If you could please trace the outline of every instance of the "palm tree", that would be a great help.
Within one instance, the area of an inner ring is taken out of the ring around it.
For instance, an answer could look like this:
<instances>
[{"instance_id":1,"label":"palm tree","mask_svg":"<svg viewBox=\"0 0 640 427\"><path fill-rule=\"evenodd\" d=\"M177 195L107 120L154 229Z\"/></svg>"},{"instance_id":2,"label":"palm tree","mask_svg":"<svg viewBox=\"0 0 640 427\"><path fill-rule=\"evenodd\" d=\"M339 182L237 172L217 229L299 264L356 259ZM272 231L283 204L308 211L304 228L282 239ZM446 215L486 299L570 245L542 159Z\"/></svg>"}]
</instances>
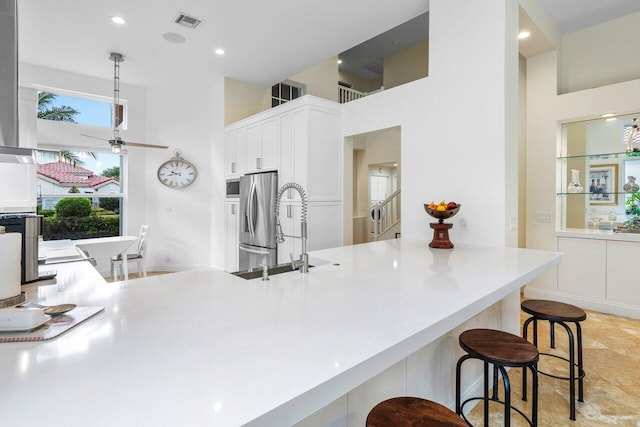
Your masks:
<instances>
[{"instance_id":1,"label":"palm tree","mask_svg":"<svg viewBox=\"0 0 640 427\"><path fill-rule=\"evenodd\" d=\"M88 156L94 159L98 158L94 152L81 152L65 150L56 151L42 150L38 150L38 155L43 159L49 159L61 162L68 163L72 164L74 167L80 165L84 164L80 156Z\"/></svg>"},{"instance_id":2,"label":"palm tree","mask_svg":"<svg viewBox=\"0 0 640 427\"><path fill-rule=\"evenodd\" d=\"M41 119L76 123L75 118L81 112L69 106L51 106L57 95L46 92L38 92L38 110L37 117Z\"/></svg>"}]
</instances>

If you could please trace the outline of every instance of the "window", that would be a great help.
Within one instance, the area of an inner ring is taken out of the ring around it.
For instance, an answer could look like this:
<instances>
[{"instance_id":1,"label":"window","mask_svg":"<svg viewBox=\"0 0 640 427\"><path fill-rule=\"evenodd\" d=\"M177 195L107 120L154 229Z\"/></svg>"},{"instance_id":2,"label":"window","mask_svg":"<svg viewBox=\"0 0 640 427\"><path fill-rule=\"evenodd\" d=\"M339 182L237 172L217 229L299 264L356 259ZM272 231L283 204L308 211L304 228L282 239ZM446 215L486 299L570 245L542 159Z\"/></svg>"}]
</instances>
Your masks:
<instances>
[{"instance_id":1,"label":"window","mask_svg":"<svg viewBox=\"0 0 640 427\"><path fill-rule=\"evenodd\" d=\"M62 150L58 153L52 152L38 152L37 179L38 213L44 216L43 240L78 239L115 236L121 235L124 193L121 172L123 168L123 156L102 152L82 152Z\"/></svg>"},{"instance_id":2,"label":"window","mask_svg":"<svg viewBox=\"0 0 640 427\"><path fill-rule=\"evenodd\" d=\"M272 86L272 108L304 95L305 90L304 85L295 82L289 81L285 81Z\"/></svg>"},{"instance_id":3,"label":"window","mask_svg":"<svg viewBox=\"0 0 640 427\"><path fill-rule=\"evenodd\" d=\"M94 95L76 93L59 89L41 89L38 93L38 110L37 115L39 119L89 125L110 128L114 127L115 115L113 108L113 99ZM122 124L121 128L126 130L126 117L123 117L125 123ZM121 105L126 106L126 101L120 100Z\"/></svg>"}]
</instances>

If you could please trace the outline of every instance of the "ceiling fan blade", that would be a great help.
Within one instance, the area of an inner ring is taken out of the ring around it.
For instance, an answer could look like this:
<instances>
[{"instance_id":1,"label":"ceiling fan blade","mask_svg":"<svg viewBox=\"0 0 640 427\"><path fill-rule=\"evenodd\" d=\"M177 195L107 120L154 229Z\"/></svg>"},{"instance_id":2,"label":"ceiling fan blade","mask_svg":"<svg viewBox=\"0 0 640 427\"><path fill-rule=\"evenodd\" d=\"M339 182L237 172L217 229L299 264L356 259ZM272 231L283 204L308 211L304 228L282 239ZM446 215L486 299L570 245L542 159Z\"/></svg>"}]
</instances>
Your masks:
<instances>
[{"instance_id":1,"label":"ceiling fan blade","mask_svg":"<svg viewBox=\"0 0 640 427\"><path fill-rule=\"evenodd\" d=\"M148 148L152 148L165 149L169 147L167 146L155 145L151 144L139 143L124 141L122 141L122 144L128 146L141 147Z\"/></svg>"},{"instance_id":2,"label":"ceiling fan blade","mask_svg":"<svg viewBox=\"0 0 640 427\"><path fill-rule=\"evenodd\" d=\"M107 139L97 137L89 135L83 134L81 134L79 135L87 137L100 140L108 142L110 141Z\"/></svg>"}]
</instances>

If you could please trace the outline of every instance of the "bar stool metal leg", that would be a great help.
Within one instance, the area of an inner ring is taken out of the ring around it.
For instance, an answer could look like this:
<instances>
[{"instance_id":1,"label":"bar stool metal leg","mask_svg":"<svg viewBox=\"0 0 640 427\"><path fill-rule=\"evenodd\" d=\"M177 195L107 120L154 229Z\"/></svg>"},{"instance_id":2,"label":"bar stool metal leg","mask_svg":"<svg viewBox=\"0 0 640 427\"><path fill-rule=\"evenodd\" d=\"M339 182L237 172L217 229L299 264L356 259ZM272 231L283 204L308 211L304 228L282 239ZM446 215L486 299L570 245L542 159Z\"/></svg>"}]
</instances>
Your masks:
<instances>
[{"instance_id":1,"label":"bar stool metal leg","mask_svg":"<svg viewBox=\"0 0 640 427\"><path fill-rule=\"evenodd\" d=\"M579 371L578 373L579 377L578 384L579 388L578 399L580 402L584 402L583 395L583 381L584 377L583 362L582 337L581 327L579 322L574 322L576 329L577 340L578 352L578 365Z\"/></svg>"}]
</instances>

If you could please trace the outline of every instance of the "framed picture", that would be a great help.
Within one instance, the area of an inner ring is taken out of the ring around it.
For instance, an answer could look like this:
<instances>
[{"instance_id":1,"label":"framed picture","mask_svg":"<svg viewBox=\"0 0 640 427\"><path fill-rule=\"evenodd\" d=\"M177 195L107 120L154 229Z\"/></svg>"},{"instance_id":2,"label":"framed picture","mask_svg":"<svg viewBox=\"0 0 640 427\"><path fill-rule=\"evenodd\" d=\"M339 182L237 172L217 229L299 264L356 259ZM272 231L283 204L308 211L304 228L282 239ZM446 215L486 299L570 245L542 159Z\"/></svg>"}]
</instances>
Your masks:
<instances>
[{"instance_id":1,"label":"framed picture","mask_svg":"<svg viewBox=\"0 0 640 427\"><path fill-rule=\"evenodd\" d=\"M589 179L587 183L589 185L590 201L590 205L617 205L618 179L618 164L602 164L600 165L591 165L589 171Z\"/></svg>"}]
</instances>

